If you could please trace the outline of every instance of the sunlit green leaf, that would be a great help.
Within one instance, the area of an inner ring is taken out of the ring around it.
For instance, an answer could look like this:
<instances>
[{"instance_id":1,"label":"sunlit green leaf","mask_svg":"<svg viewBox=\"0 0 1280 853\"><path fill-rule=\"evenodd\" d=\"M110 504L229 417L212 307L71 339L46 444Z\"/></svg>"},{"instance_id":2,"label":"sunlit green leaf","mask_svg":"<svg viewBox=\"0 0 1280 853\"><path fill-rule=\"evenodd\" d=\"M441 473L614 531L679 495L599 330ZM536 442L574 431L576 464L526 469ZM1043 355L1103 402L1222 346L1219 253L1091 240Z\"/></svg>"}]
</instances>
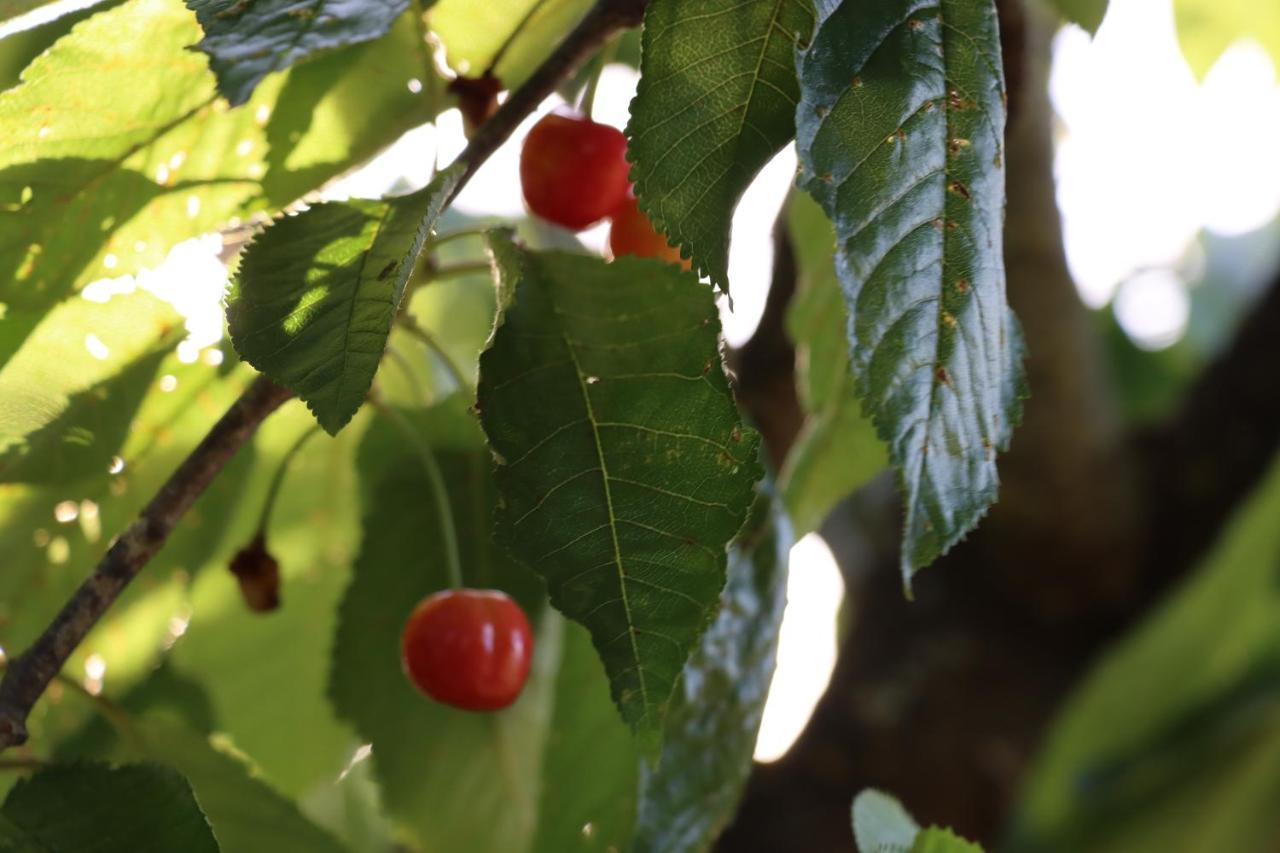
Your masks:
<instances>
[{"instance_id":1,"label":"sunlit green leaf","mask_svg":"<svg viewBox=\"0 0 1280 853\"><path fill-rule=\"evenodd\" d=\"M337 607L349 579L359 535L355 459L362 424L355 424L336 438L314 435L289 467L267 529L267 546L281 565L280 609L267 615L249 611L228 568L232 554L247 543L256 531L265 495L282 455L315 424L303 406L295 402L274 415L255 435L253 464L221 505L202 509L201 526L225 525L224 532L204 554L187 556L197 574L187 597L188 626L168 656L178 673L203 682L221 730L251 757L267 781L286 796L301 796L318 786L330 786L346 764L357 735L339 719L327 697L329 661ZM260 701L266 695L290 697L288 701Z\"/></svg>"},{"instance_id":2,"label":"sunlit green leaf","mask_svg":"<svg viewBox=\"0 0 1280 853\"><path fill-rule=\"evenodd\" d=\"M53 420L0 453L0 482L65 483L88 477L102 477L122 444L143 397L151 389L160 364L167 354L167 348L159 350L134 362L118 374L72 396L63 411Z\"/></svg>"},{"instance_id":3,"label":"sunlit green leaf","mask_svg":"<svg viewBox=\"0 0 1280 853\"><path fill-rule=\"evenodd\" d=\"M431 849L502 853L523 850L536 825L539 790L537 782L555 667L559 657L558 624L541 626L535 641L535 668L520 698L510 709L488 714L465 712L433 702L416 691L401 670L400 637L405 621L421 597L450 586L434 494L422 464L393 425L379 418L362 444L359 461L365 535L351 584L342 603L330 678L331 697L337 709L373 747L374 768L386 810ZM476 587L504 589L536 616L544 599L537 578L496 547L490 535L495 492L479 428L456 397L422 415L405 414L424 441L430 444L444 475L459 537L465 584Z\"/></svg>"},{"instance_id":4,"label":"sunlit green leaf","mask_svg":"<svg viewBox=\"0 0 1280 853\"><path fill-rule=\"evenodd\" d=\"M858 390L897 468L906 506L902 558L904 580L947 550L975 525L997 494L996 452L1006 446L1021 410L1021 337L1005 299L1002 231L1004 195L1003 132L1005 109L996 11L993 0L898 0L875 4L845 0L821 4L817 32L797 61L802 99L797 111L797 143L801 166L800 185L819 202L837 228L836 266L851 316L851 357Z\"/></svg>"},{"instance_id":5,"label":"sunlit green leaf","mask_svg":"<svg viewBox=\"0 0 1280 853\"><path fill-rule=\"evenodd\" d=\"M52 4L54 0L0 0L0 23Z\"/></svg>"},{"instance_id":6,"label":"sunlit green leaf","mask_svg":"<svg viewBox=\"0 0 1280 853\"><path fill-rule=\"evenodd\" d=\"M486 434L499 462L498 537L546 580L553 605L589 629L610 677L612 694L623 716L652 751L659 745L667 704L690 651L712 615L725 579L725 547L741 526L761 471L757 458L759 436L740 422L719 358L717 318L711 291L674 265L626 257L609 264L583 255L523 252L500 233L490 238L506 306L489 349L482 355L478 405Z\"/></svg>"},{"instance_id":7,"label":"sunlit green leaf","mask_svg":"<svg viewBox=\"0 0 1280 853\"><path fill-rule=\"evenodd\" d=\"M1096 32L1102 21L1108 7L1108 0L1051 0L1051 3L1067 21L1077 24L1092 34Z\"/></svg>"},{"instance_id":8,"label":"sunlit green leaf","mask_svg":"<svg viewBox=\"0 0 1280 853\"><path fill-rule=\"evenodd\" d=\"M1178 37L1184 56L1198 77L1203 77L1225 49L1238 40L1247 38L1255 41L1268 51L1274 63L1280 67L1280 4L1247 0L1174 0Z\"/></svg>"},{"instance_id":9,"label":"sunlit green leaf","mask_svg":"<svg viewBox=\"0 0 1280 853\"><path fill-rule=\"evenodd\" d=\"M362 405L382 357L391 327L419 253L463 171L458 166L441 173L424 190L389 200L324 203L273 223L246 251L227 302L229 332L241 357L299 395L330 434L338 432Z\"/></svg>"},{"instance_id":10,"label":"sunlit green leaf","mask_svg":"<svg viewBox=\"0 0 1280 853\"><path fill-rule=\"evenodd\" d=\"M186 780L174 771L160 766L138 764L112 768L101 764L84 763L51 766L16 784L0 809L5 824L0 825L0 848L17 853L36 851L99 851L129 850L138 853L171 853L179 850L194 853L218 853L220 847ZM16 829L25 836L12 845L9 836Z\"/></svg>"},{"instance_id":11,"label":"sunlit green leaf","mask_svg":"<svg viewBox=\"0 0 1280 853\"><path fill-rule=\"evenodd\" d=\"M786 601L787 560L793 540L785 518L771 500L761 496L745 529L730 550L728 580L716 619L703 636L683 674L667 722L662 757L657 767L644 766L637 831L633 848L636 853L697 853L708 849L733 816L748 775L765 702L774 672L779 628Z\"/></svg>"},{"instance_id":12,"label":"sunlit green leaf","mask_svg":"<svg viewBox=\"0 0 1280 853\"><path fill-rule=\"evenodd\" d=\"M169 716L153 715L132 720L133 740L126 742L130 749L150 759L171 765L186 776L225 853L346 853L342 845L303 816L296 805L256 777L252 765L225 740L197 733ZM186 850L181 847L169 847L165 851Z\"/></svg>"},{"instance_id":13,"label":"sunlit green leaf","mask_svg":"<svg viewBox=\"0 0 1280 853\"><path fill-rule=\"evenodd\" d=\"M368 0L354 3L337 0L319 0L302 4L289 0L261 0L251 3L240 0L186 0L188 7L194 11L205 34L196 48L209 56L209 64L217 77L219 90L234 107L246 102L254 89L266 76L339 47L373 40L383 35L410 4L410 0Z\"/></svg>"},{"instance_id":14,"label":"sunlit green leaf","mask_svg":"<svg viewBox=\"0 0 1280 853\"><path fill-rule=\"evenodd\" d=\"M808 0L789 0L690 2L686 0L655 0L646 7L642 44L641 78L627 130L635 184L641 207L702 274L727 291L728 244L732 212L754 176L794 135L797 92L794 49L808 40L814 17Z\"/></svg>"},{"instance_id":15,"label":"sunlit green leaf","mask_svg":"<svg viewBox=\"0 0 1280 853\"><path fill-rule=\"evenodd\" d=\"M835 235L820 208L808 196L797 195L789 201L788 223L793 243L797 268L796 293L787 315L787 331L796 345L798 391L808 418L788 453L780 478L780 488L798 537L817 529L839 501L854 491L889 464L886 451L869 419L863 416L850 369L847 339L848 319L832 258Z\"/></svg>"},{"instance_id":16,"label":"sunlit green leaf","mask_svg":"<svg viewBox=\"0 0 1280 853\"><path fill-rule=\"evenodd\" d=\"M425 117L425 98L406 89L406 81L423 73L423 50L407 17L380 42L351 48L265 82L245 106L232 110L216 98L214 79L201 55L187 49L200 35L193 15L176 0L132 0L81 22L24 70L23 83L0 94L0 275L0 303L5 306L0 332L0 364L4 363L47 309L91 280L154 268L177 242L284 205L371 154Z\"/></svg>"},{"instance_id":17,"label":"sunlit green leaf","mask_svg":"<svg viewBox=\"0 0 1280 853\"><path fill-rule=\"evenodd\" d=\"M479 76L497 58L494 72L507 88L513 89L519 86L592 5L591 0L487 0L483 4L471 0L439 0L427 15L431 28L444 46L449 65L464 76Z\"/></svg>"}]
</instances>

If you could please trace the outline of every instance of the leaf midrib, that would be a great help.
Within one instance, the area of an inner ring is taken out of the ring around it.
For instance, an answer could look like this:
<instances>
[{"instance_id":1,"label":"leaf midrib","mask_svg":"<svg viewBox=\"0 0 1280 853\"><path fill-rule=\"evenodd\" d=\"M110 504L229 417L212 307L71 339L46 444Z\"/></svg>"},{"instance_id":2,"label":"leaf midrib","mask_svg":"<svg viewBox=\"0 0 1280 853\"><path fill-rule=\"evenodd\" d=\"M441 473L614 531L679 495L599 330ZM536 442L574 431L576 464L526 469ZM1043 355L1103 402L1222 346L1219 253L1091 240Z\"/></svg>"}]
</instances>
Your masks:
<instances>
[{"instance_id":1,"label":"leaf midrib","mask_svg":"<svg viewBox=\"0 0 1280 853\"><path fill-rule=\"evenodd\" d=\"M627 632L637 675L645 717L649 717L650 705L644 667L641 661L636 637L635 624L628 595L626 579L619 542L617 536L617 519L614 509L608 469L604 453L597 420L576 349L570 343L564 329L564 319L554 298L548 293L551 308L557 319L557 329L571 360L578 386L582 396L600 469L608 517L608 524L619 581L620 601L623 607L628 628Z\"/></svg>"}]
</instances>

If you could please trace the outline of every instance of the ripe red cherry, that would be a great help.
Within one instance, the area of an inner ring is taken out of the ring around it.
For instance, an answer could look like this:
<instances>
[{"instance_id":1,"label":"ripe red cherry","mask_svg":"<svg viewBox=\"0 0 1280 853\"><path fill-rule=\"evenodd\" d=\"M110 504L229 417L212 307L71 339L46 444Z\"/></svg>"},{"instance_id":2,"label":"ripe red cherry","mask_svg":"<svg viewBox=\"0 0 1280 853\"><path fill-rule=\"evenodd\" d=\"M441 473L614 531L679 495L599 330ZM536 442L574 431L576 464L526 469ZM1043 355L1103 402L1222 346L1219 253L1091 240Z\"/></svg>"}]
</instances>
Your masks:
<instances>
[{"instance_id":1,"label":"ripe red cherry","mask_svg":"<svg viewBox=\"0 0 1280 853\"><path fill-rule=\"evenodd\" d=\"M609 248L614 257L629 255L653 258L681 265L685 270L690 269L691 262L681 258L679 249L673 246L656 230L647 216L641 211L635 198L631 196L614 212L609 234Z\"/></svg>"},{"instance_id":2,"label":"ripe red cherry","mask_svg":"<svg viewBox=\"0 0 1280 853\"><path fill-rule=\"evenodd\" d=\"M432 594L419 603L408 620L402 636L402 663L411 681L426 695L440 702L467 710L488 711L507 707L518 698L529 675L533 648L530 625L521 607L503 592L493 590L451 589Z\"/></svg>"},{"instance_id":3,"label":"ripe red cherry","mask_svg":"<svg viewBox=\"0 0 1280 853\"><path fill-rule=\"evenodd\" d=\"M625 157L627 142L623 134L612 126L597 123L584 116L552 112L537 122L526 137L520 158L520 177L525 200L530 210L539 217L573 230L581 230L605 218L623 202L629 190L629 166Z\"/></svg>"}]
</instances>

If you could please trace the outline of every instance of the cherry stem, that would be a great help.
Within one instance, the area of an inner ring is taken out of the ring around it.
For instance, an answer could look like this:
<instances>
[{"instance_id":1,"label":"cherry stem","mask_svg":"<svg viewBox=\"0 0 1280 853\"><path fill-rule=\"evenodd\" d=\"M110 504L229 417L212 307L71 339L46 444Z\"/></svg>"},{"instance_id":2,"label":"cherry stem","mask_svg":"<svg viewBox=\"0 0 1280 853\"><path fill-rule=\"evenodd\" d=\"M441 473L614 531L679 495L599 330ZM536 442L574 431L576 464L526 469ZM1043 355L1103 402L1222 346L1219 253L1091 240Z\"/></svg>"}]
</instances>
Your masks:
<instances>
[{"instance_id":1,"label":"cherry stem","mask_svg":"<svg viewBox=\"0 0 1280 853\"><path fill-rule=\"evenodd\" d=\"M418 323L412 315L406 313L399 316L398 321L402 328L412 336L428 347L441 365L446 369L457 390L468 388L471 384L459 366L448 354L434 336Z\"/></svg>"},{"instance_id":2,"label":"cherry stem","mask_svg":"<svg viewBox=\"0 0 1280 853\"><path fill-rule=\"evenodd\" d=\"M429 242L430 249L434 250L435 248L453 241L473 236L478 237L483 237L488 231L492 230L492 226L477 226L479 227L466 228L440 234L433 236Z\"/></svg>"},{"instance_id":3,"label":"cherry stem","mask_svg":"<svg viewBox=\"0 0 1280 853\"><path fill-rule=\"evenodd\" d=\"M436 456L428 443L422 440L412 424L397 410L375 397L370 399L377 411L388 419L402 434L423 465L434 500L446 553L446 564L451 588L458 589L463 587L461 565L456 528L448 493Z\"/></svg>"},{"instance_id":4,"label":"cherry stem","mask_svg":"<svg viewBox=\"0 0 1280 853\"><path fill-rule=\"evenodd\" d=\"M308 440L320 430L318 422L304 432L285 453L276 471L270 484L260 517L257 532L257 537L264 537L268 527L270 516L276 502L286 474L293 460Z\"/></svg>"},{"instance_id":5,"label":"cherry stem","mask_svg":"<svg viewBox=\"0 0 1280 853\"><path fill-rule=\"evenodd\" d=\"M427 388L423 386L418 377L413 371L411 362L401 351L389 345L386 350L386 355L400 368L408 383L412 388L415 398L423 400L430 400L431 396Z\"/></svg>"},{"instance_id":6,"label":"cherry stem","mask_svg":"<svg viewBox=\"0 0 1280 853\"><path fill-rule=\"evenodd\" d=\"M599 82L605 68L613 59L616 54L619 38L615 36L605 43L593 60L593 67L579 105L579 111L590 118L593 112L594 104Z\"/></svg>"},{"instance_id":7,"label":"cherry stem","mask_svg":"<svg viewBox=\"0 0 1280 853\"><path fill-rule=\"evenodd\" d=\"M537 0L528 10L516 26L510 33L495 53L485 70L480 76L484 77L494 74L497 66L515 41L545 3L547 0Z\"/></svg>"}]
</instances>

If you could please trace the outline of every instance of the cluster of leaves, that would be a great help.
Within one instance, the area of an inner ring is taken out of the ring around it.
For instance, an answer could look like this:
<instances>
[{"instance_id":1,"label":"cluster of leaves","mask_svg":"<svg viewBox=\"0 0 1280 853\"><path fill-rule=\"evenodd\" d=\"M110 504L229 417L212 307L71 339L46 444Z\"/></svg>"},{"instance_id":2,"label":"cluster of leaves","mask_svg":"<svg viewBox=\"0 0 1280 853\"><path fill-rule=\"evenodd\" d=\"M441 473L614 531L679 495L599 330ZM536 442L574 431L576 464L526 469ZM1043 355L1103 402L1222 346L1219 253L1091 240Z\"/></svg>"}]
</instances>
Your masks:
<instances>
[{"instance_id":1,"label":"cluster of leaves","mask_svg":"<svg viewBox=\"0 0 1280 853\"><path fill-rule=\"evenodd\" d=\"M641 206L715 287L728 292L729 217L758 170L794 139L803 191L788 210L801 274L787 326L797 343L807 426L779 475L779 501L760 482L759 436L741 421L723 368L713 289L675 267L638 259L607 263L532 231L491 230L484 245L434 246L432 233L461 223L447 209L465 168L441 168L423 189L388 199L296 204L446 107L423 28L430 28L454 70L519 85L587 8L585 0L274 2L123 0L0 43L0 68L24 67L0 94L0 536L0 639L10 652L28 646L99 553L258 370L292 389L311 412L288 406L222 474L153 564L71 661L106 663L112 700L55 689L33 717L33 756L125 763L56 765L15 786L0 812L0 843L33 850L70 846L88 824L51 822L50 802L74 810L141 849L370 849L394 836L451 850L704 849L729 817L746 773L773 662L791 530L812 531L836 502L891 463L905 499L904 580L970 531L997 493L996 460L1020 414L1022 343L1004 300L1002 245L1004 87L993 0L861 4L852 0L651 0L640 39L641 80L627 132ZM442 462L471 584L506 589L536 617L538 655L526 694L509 712L478 719L424 703L405 683L394 655L399 627L418 598L447 584L430 489L412 453L362 405L371 391L404 413ZM182 318L136 283L183 240L257 229L227 300L230 346L194 363L173 353ZM266 619L242 613L224 563L252 535L276 465L313 418L331 435L298 457L271 526L284 577L284 609ZM442 257L475 261L483 250L494 275L432 281ZM135 836L141 801L163 802L172 820ZM1073 19L1096 27L1101 8L1062 0ZM0 1L0 24L42 4ZM90 808L77 798L92 787L119 794ZM87 286L115 276L106 303ZM373 759L346 761L364 743Z\"/></svg>"},{"instance_id":2,"label":"cluster of leaves","mask_svg":"<svg viewBox=\"0 0 1280 853\"><path fill-rule=\"evenodd\" d=\"M569 843L660 850L703 849L729 817L746 772L773 663L790 525L760 481L759 436L740 419L722 364L714 291L674 265L536 249L498 229L486 238L496 292L476 278L431 284L441 256L432 240L467 169L458 163L409 195L287 208L442 108L417 5L125 0L62 32L0 99L7 148L0 158L0 260L6 272L0 366L7 418L1 462L11 527L37 531L5 578L5 646L25 647L58 597L77 579L48 565L87 565L103 531L118 528L201 428L255 368L294 391L333 440L300 456L271 532L284 574L284 610L246 627L225 573L204 572L249 537L268 474L307 421L297 408L286 409L219 479L146 577L85 644L109 665L115 699L50 701L32 719L36 746L62 757L165 761L189 780L165 796L196 801L222 849L255 849L245 834L257 807L312 850L392 831L449 849L563 850ZM970 530L996 493L995 456L1018 417L1020 344L1004 303L1001 246L1003 87L991 0L949 0L940 7L770 0L700 4L653 0L641 36L641 82L628 131L637 193L645 210L719 290L727 290L728 223L759 168L795 137L808 201L795 207L804 283L792 318L814 421L783 474L785 501L804 531L888 459L898 468L907 506L903 568L907 579ZM446 585L432 493L412 453L362 407L371 390L407 417L441 462L470 584L505 589L537 617L533 679L516 707L492 718L473 718L424 703L405 683L393 652L403 619L421 596ZM231 344L218 369L173 358L175 315L144 292L89 305L76 294L91 283L152 268L181 240L266 222L242 254L226 308ZM489 14L444 0L425 17L455 68L518 83L583 11L584 3L511 2ZM372 760L347 767L351 821L309 799L357 743L372 745ZM53 843L24 806L68 772L55 766L14 791L13 822L35 845ZM115 771L160 789L174 781L162 771L131 763ZM44 529L50 504L82 522L78 536ZM229 735L270 784L257 779L217 731ZM354 494L361 500L316 505L314 495ZM85 723L91 707L114 725Z\"/></svg>"}]
</instances>

